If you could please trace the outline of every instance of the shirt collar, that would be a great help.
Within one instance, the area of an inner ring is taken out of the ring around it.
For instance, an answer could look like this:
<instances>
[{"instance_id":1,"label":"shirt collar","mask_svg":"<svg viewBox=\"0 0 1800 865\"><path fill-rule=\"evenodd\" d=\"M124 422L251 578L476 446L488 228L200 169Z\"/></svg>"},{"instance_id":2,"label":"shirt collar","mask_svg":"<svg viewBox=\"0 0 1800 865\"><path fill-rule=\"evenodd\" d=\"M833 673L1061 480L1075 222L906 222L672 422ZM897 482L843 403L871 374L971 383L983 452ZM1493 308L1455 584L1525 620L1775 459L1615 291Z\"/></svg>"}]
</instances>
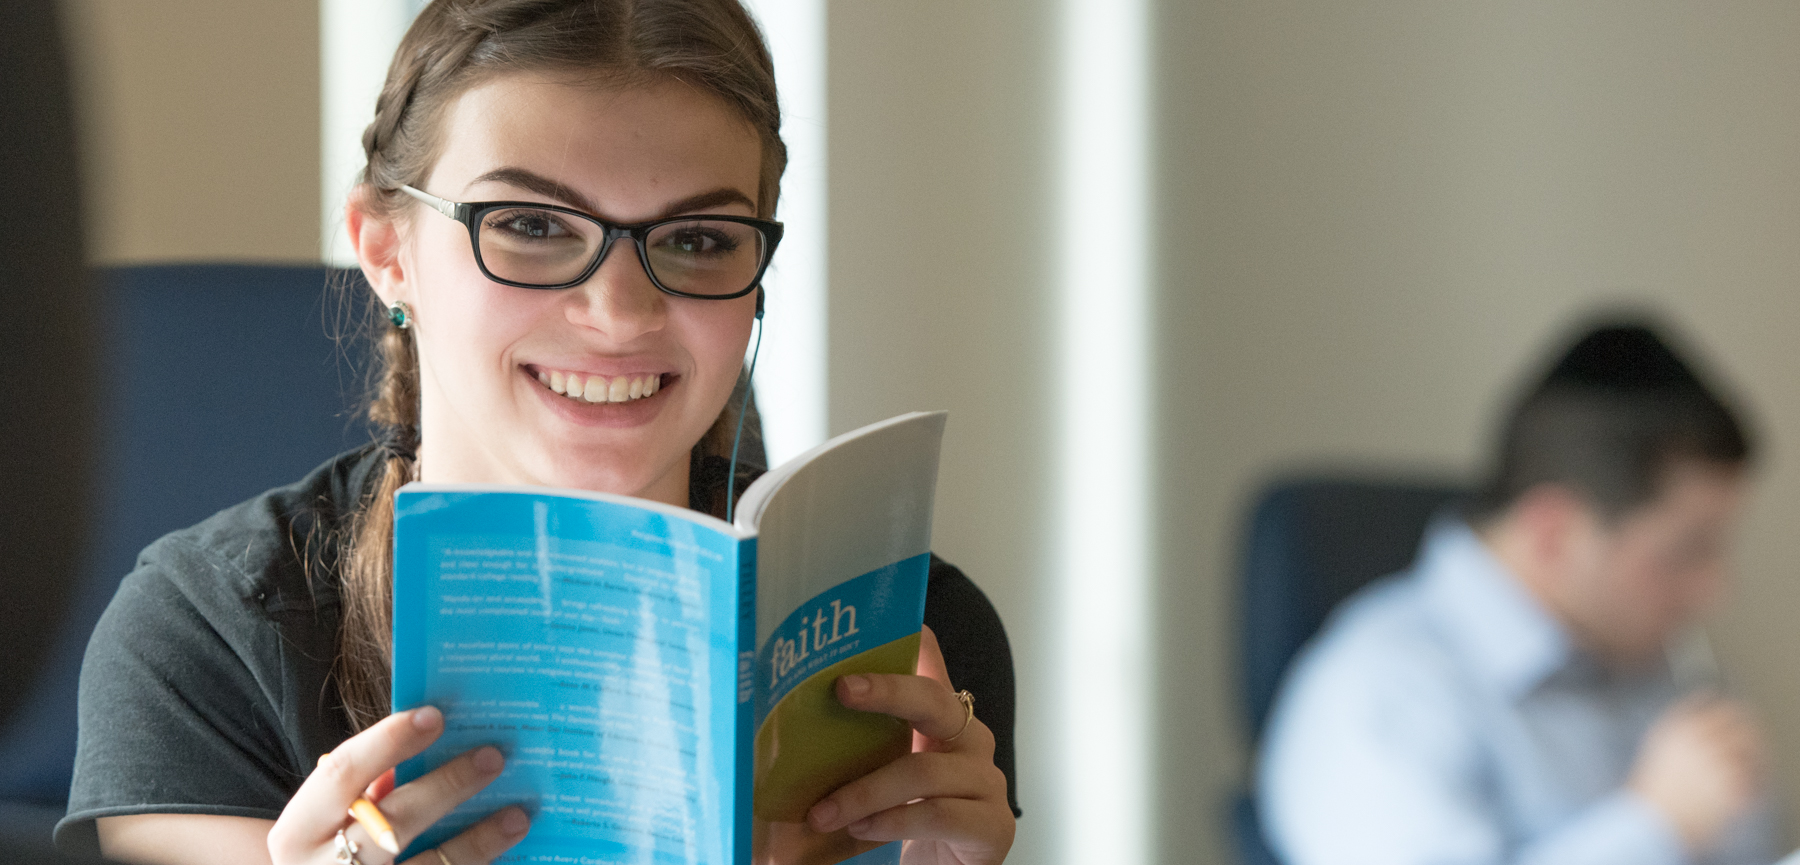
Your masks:
<instances>
[{"instance_id":1,"label":"shirt collar","mask_svg":"<svg viewBox=\"0 0 1800 865\"><path fill-rule=\"evenodd\" d=\"M1566 631L1499 560L1463 521L1446 519L1435 522L1427 533L1415 570L1428 606L1441 625L1448 640L1471 662L1475 669L1512 698L1521 697L1574 660L1575 646Z\"/></svg>"}]
</instances>

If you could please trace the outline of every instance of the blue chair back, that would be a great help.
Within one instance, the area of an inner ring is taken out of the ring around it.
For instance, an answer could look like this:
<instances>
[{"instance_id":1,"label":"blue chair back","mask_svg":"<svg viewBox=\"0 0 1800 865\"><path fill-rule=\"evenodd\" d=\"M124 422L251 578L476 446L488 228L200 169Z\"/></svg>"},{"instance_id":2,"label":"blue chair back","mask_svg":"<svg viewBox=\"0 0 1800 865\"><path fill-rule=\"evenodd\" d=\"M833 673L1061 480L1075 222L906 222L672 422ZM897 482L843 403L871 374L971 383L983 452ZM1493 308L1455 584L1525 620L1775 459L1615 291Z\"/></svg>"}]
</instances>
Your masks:
<instances>
[{"instance_id":1,"label":"blue chair back","mask_svg":"<svg viewBox=\"0 0 1800 865\"><path fill-rule=\"evenodd\" d=\"M292 482L334 454L369 441L368 429L358 418L365 346L338 342L328 335L327 320L337 307L328 295L328 281L355 279L355 274L305 266L175 265L119 268L98 273L101 303L98 375L88 382L64 382L64 387L89 387L102 395L89 509L91 524L69 613L25 702L0 732L0 815L13 820L28 806L59 817L66 800L75 749L77 684L81 660L93 626L141 549L155 539L274 486Z\"/></svg>"},{"instance_id":2,"label":"blue chair back","mask_svg":"<svg viewBox=\"0 0 1800 865\"><path fill-rule=\"evenodd\" d=\"M1273 483L1263 490L1249 518L1243 551L1240 587L1240 681L1245 718L1253 746L1257 743L1288 665L1337 604L1372 580L1403 569L1412 562L1425 528L1434 515L1457 502L1466 491L1444 482L1301 477ZM1233 802L1228 822L1242 865L1274 865L1277 861L1264 842L1253 798L1247 792Z\"/></svg>"}]
</instances>

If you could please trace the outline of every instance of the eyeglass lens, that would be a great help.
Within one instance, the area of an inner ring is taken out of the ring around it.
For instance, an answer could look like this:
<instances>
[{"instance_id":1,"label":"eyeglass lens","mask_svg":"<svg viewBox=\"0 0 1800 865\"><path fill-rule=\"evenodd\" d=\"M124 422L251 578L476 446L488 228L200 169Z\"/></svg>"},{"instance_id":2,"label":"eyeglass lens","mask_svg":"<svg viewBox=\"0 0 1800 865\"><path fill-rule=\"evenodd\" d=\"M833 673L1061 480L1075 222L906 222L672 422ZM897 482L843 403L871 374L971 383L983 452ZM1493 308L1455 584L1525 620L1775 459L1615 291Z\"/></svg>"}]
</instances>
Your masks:
<instances>
[{"instance_id":1,"label":"eyeglass lens","mask_svg":"<svg viewBox=\"0 0 1800 865\"><path fill-rule=\"evenodd\" d=\"M606 237L603 225L562 212L536 208L508 207L483 213L477 234L482 262L493 276L516 283L547 286L565 284L581 277ZM753 283L765 257L763 234L753 226L737 222L697 218L658 225L645 237L645 258L656 281L670 290L697 295L728 295L742 292Z\"/></svg>"}]
</instances>

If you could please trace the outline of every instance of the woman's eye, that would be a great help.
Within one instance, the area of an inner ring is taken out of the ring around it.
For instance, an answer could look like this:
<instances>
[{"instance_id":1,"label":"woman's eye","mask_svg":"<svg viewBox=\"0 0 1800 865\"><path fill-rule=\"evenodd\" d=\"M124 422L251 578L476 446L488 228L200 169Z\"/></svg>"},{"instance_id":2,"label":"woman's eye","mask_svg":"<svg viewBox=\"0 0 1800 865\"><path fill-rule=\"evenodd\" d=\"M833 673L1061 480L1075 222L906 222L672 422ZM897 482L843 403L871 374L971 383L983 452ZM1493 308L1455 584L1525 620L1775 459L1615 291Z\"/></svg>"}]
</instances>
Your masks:
<instances>
[{"instance_id":1,"label":"woman's eye","mask_svg":"<svg viewBox=\"0 0 1800 865\"><path fill-rule=\"evenodd\" d=\"M488 220L487 225L491 229L500 231L523 238L540 239L551 239L567 236L572 233L563 222L548 212L540 211L514 211L496 215Z\"/></svg>"},{"instance_id":2,"label":"woman's eye","mask_svg":"<svg viewBox=\"0 0 1800 865\"><path fill-rule=\"evenodd\" d=\"M671 232L658 244L669 251L689 255L718 255L734 252L738 242L724 231L704 226L688 226Z\"/></svg>"}]
</instances>

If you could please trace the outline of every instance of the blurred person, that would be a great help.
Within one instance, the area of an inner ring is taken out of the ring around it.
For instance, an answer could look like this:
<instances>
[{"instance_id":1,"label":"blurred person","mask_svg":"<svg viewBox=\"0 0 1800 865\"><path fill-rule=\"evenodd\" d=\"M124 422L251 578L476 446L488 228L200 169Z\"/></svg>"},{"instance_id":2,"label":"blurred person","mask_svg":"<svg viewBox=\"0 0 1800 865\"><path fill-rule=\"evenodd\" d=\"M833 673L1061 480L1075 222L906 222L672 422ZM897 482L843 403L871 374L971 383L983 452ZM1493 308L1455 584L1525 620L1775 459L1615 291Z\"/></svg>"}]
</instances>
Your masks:
<instances>
[{"instance_id":1,"label":"blurred person","mask_svg":"<svg viewBox=\"0 0 1800 865\"><path fill-rule=\"evenodd\" d=\"M1557 864L1768 863L1775 858L1772 822L1764 796L1765 755L1761 732L1743 705L1705 689L1685 693L1666 651L1715 601L1727 584L1727 549L1745 491L1751 442L1736 415L1657 334L1642 326L1609 326L1586 333L1524 397L1505 422L1491 477L1464 518L1440 520L1429 530L1411 570L1366 587L1341 607L1291 669L1267 731L1259 777L1260 812L1270 843L1289 865Z\"/></svg>"}]
</instances>

